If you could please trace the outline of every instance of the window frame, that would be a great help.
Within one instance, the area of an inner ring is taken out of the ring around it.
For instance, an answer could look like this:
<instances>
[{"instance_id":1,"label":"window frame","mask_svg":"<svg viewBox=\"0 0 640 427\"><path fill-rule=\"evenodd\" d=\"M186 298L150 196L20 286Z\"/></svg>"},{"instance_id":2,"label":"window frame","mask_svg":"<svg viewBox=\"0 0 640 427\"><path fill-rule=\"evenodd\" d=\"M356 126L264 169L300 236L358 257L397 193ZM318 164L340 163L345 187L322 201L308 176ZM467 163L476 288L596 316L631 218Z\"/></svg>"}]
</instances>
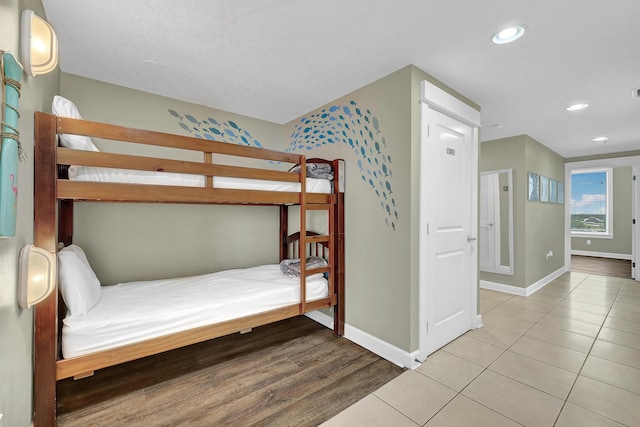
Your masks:
<instances>
[{"instance_id":1,"label":"window frame","mask_svg":"<svg viewBox=\"0 0 640 427\"><path fill-rule=\"evenodd\" d=\"M570 173L571 181L571 203L569 207L569 216L571 217L573 213L573 194L574 188L572 179L574 175L605 172L606 176L606 225L605 232L587 231L583 230L577 231L570 230L571 237L605 239L614 239L613 230L613 167L599 167L597 168L572 169Z\"/></svg>"}]
</instances>

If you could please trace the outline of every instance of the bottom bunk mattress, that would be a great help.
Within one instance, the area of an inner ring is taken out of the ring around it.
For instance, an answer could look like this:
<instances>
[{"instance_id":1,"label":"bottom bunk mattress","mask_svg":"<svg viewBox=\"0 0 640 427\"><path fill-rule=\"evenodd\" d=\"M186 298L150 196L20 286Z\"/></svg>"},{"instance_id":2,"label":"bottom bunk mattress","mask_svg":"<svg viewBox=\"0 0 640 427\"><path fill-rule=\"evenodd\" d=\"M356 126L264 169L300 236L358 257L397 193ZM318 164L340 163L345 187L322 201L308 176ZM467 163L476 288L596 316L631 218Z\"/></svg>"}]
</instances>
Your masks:
<instances>
[{"instance_id":1,"label":"bottom bunk mattress","mask_svg":"<svg viewBox=\"0 0 640 427\"><path fill-rule=\"evenodd\" d=\"M203 326L243 317L298 303L300 299L300 278L290 278L283 274L278 264L231 270L191 277L151 281L123 283L111 286L103 286L100 301L85 314L69 315L63 320L62 337L62 352L64 358L71 358ZM306 301L317 300L328 296L328 282L321 273L306 278Z\"/></svg>"}]
</instances>

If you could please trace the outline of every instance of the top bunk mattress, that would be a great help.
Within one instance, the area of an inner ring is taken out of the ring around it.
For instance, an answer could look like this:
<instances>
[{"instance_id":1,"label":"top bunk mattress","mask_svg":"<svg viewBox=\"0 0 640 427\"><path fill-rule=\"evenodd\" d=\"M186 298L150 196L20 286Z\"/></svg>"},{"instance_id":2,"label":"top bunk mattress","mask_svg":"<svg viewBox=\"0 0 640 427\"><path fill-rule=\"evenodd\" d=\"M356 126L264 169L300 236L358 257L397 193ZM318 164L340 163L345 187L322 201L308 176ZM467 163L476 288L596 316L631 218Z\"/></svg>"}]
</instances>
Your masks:
<instances>
[{"instance_id":1,"label":"top bunk mattress","mask_svg":"<svg viewBox=\"0 0 640 427\"><path fill-rule=\"evenodd\" d=\"M197 187L204 187L205 181L204 176L187 174L104 168L100 167L78 166L69 166L69 180L92 182L160 185ZM213 177L213 188L241 190L248 190L294 192L300 192L300 183L279 181L248 179L244 178L222 177ZM332 181L325 179L308 178L306 180L306 191L312 193L332 193Z\"/></svg>"},{"instance_id":2,"label":"top bunk mattress","mask_svg":"<svg viewBox=\"0 0 640 427\"><path fill-rule=\"evenodd\" d=\"M109 349L195 328L264 312L300 302L300 282L298 278L290 278L283 274L278 264L241 269L237 269L190 277L126 283L102 287L101 297L97 304L86 314L64 317L62 332L62 352L65 359ZM321 273L306 278L306 300L311 301L328 297L328 282Z\"/></svg>"}]
</instances>

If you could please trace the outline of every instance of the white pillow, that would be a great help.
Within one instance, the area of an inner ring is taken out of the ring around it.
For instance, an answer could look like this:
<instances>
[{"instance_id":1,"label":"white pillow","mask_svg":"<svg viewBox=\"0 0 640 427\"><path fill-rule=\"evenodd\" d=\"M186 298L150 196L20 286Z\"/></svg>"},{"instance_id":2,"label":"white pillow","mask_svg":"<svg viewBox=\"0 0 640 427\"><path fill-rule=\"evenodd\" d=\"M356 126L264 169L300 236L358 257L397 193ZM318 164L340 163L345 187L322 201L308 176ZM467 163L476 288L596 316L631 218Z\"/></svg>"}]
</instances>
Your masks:
<instances>
[{"instance_id":1,"label":"white pillow","mask_svg":"<svg viewBox=\"0 0 640 427\"><path fill-rule=\"evenodd\" d=\"M90 137L86 136L65 134L61 134L60 137L61 145L67 148L89 151L99 151L92 141ZM82 119L78 109L73 102L60 96L56 95L53 100L52 109L53 114L63 117L77 119Z\"/></svg>"},{"instance_id":2,"label":"white pillow","mask_svg":"<svg viewBox=\"0 0 640 427\"><path fill-rule=\"evenodd\" d=\"M69 252L73 252L85 265L89 270L93 270L92 269L87 258L85 253L83 249L78 246L74 244L65 247L60 251Z\"/></svg>"},{"instance_id":3,"label":"white pillow","mask_svg":"<svg viewBox=\"0 0 640 427\"><path fill-rule=\"evenodd\" d=\"M86 314L99 300L101 296L101 286L99 281L89 264L83 250L79 247L75 245L71 245L62 249L58 254L58 269L60 290L65 303L71 315L77 315Z\"/></svg>"}]
</instances>

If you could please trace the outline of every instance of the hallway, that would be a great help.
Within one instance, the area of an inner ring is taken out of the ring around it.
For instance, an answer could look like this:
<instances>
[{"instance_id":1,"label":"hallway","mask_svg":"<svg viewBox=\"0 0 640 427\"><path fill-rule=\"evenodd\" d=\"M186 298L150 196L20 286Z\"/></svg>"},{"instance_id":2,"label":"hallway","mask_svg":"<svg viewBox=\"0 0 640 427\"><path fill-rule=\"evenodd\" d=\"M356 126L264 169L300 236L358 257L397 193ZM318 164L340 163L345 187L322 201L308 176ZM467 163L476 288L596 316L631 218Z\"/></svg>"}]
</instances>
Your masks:
<instances>
[{"instance_id":1,"label":"hallway","mask_svg":"<svg viewBox=\"0 0 640 427\"><path fill-rule=\"evenodd\" d=\"M617 277L626 279L631 278L631 260L617 259L585 256L573 255L571 257L571 267L572 271L599 275L604 276Z\"/></svg>"},{"instance_id":2,"label":"hallway","mask_svg":"<svg viewBox=\"0 0 640 427\"><path fill-rule=\"evenodd\" d=\"M640 426L640 284L632 280L577 272L565 274L527 298L480 289L480 309L484 326L465 334L433 354L416 371L407 371L325 423L324 426L492 426Z\"/></svg>"}]
</instances>

